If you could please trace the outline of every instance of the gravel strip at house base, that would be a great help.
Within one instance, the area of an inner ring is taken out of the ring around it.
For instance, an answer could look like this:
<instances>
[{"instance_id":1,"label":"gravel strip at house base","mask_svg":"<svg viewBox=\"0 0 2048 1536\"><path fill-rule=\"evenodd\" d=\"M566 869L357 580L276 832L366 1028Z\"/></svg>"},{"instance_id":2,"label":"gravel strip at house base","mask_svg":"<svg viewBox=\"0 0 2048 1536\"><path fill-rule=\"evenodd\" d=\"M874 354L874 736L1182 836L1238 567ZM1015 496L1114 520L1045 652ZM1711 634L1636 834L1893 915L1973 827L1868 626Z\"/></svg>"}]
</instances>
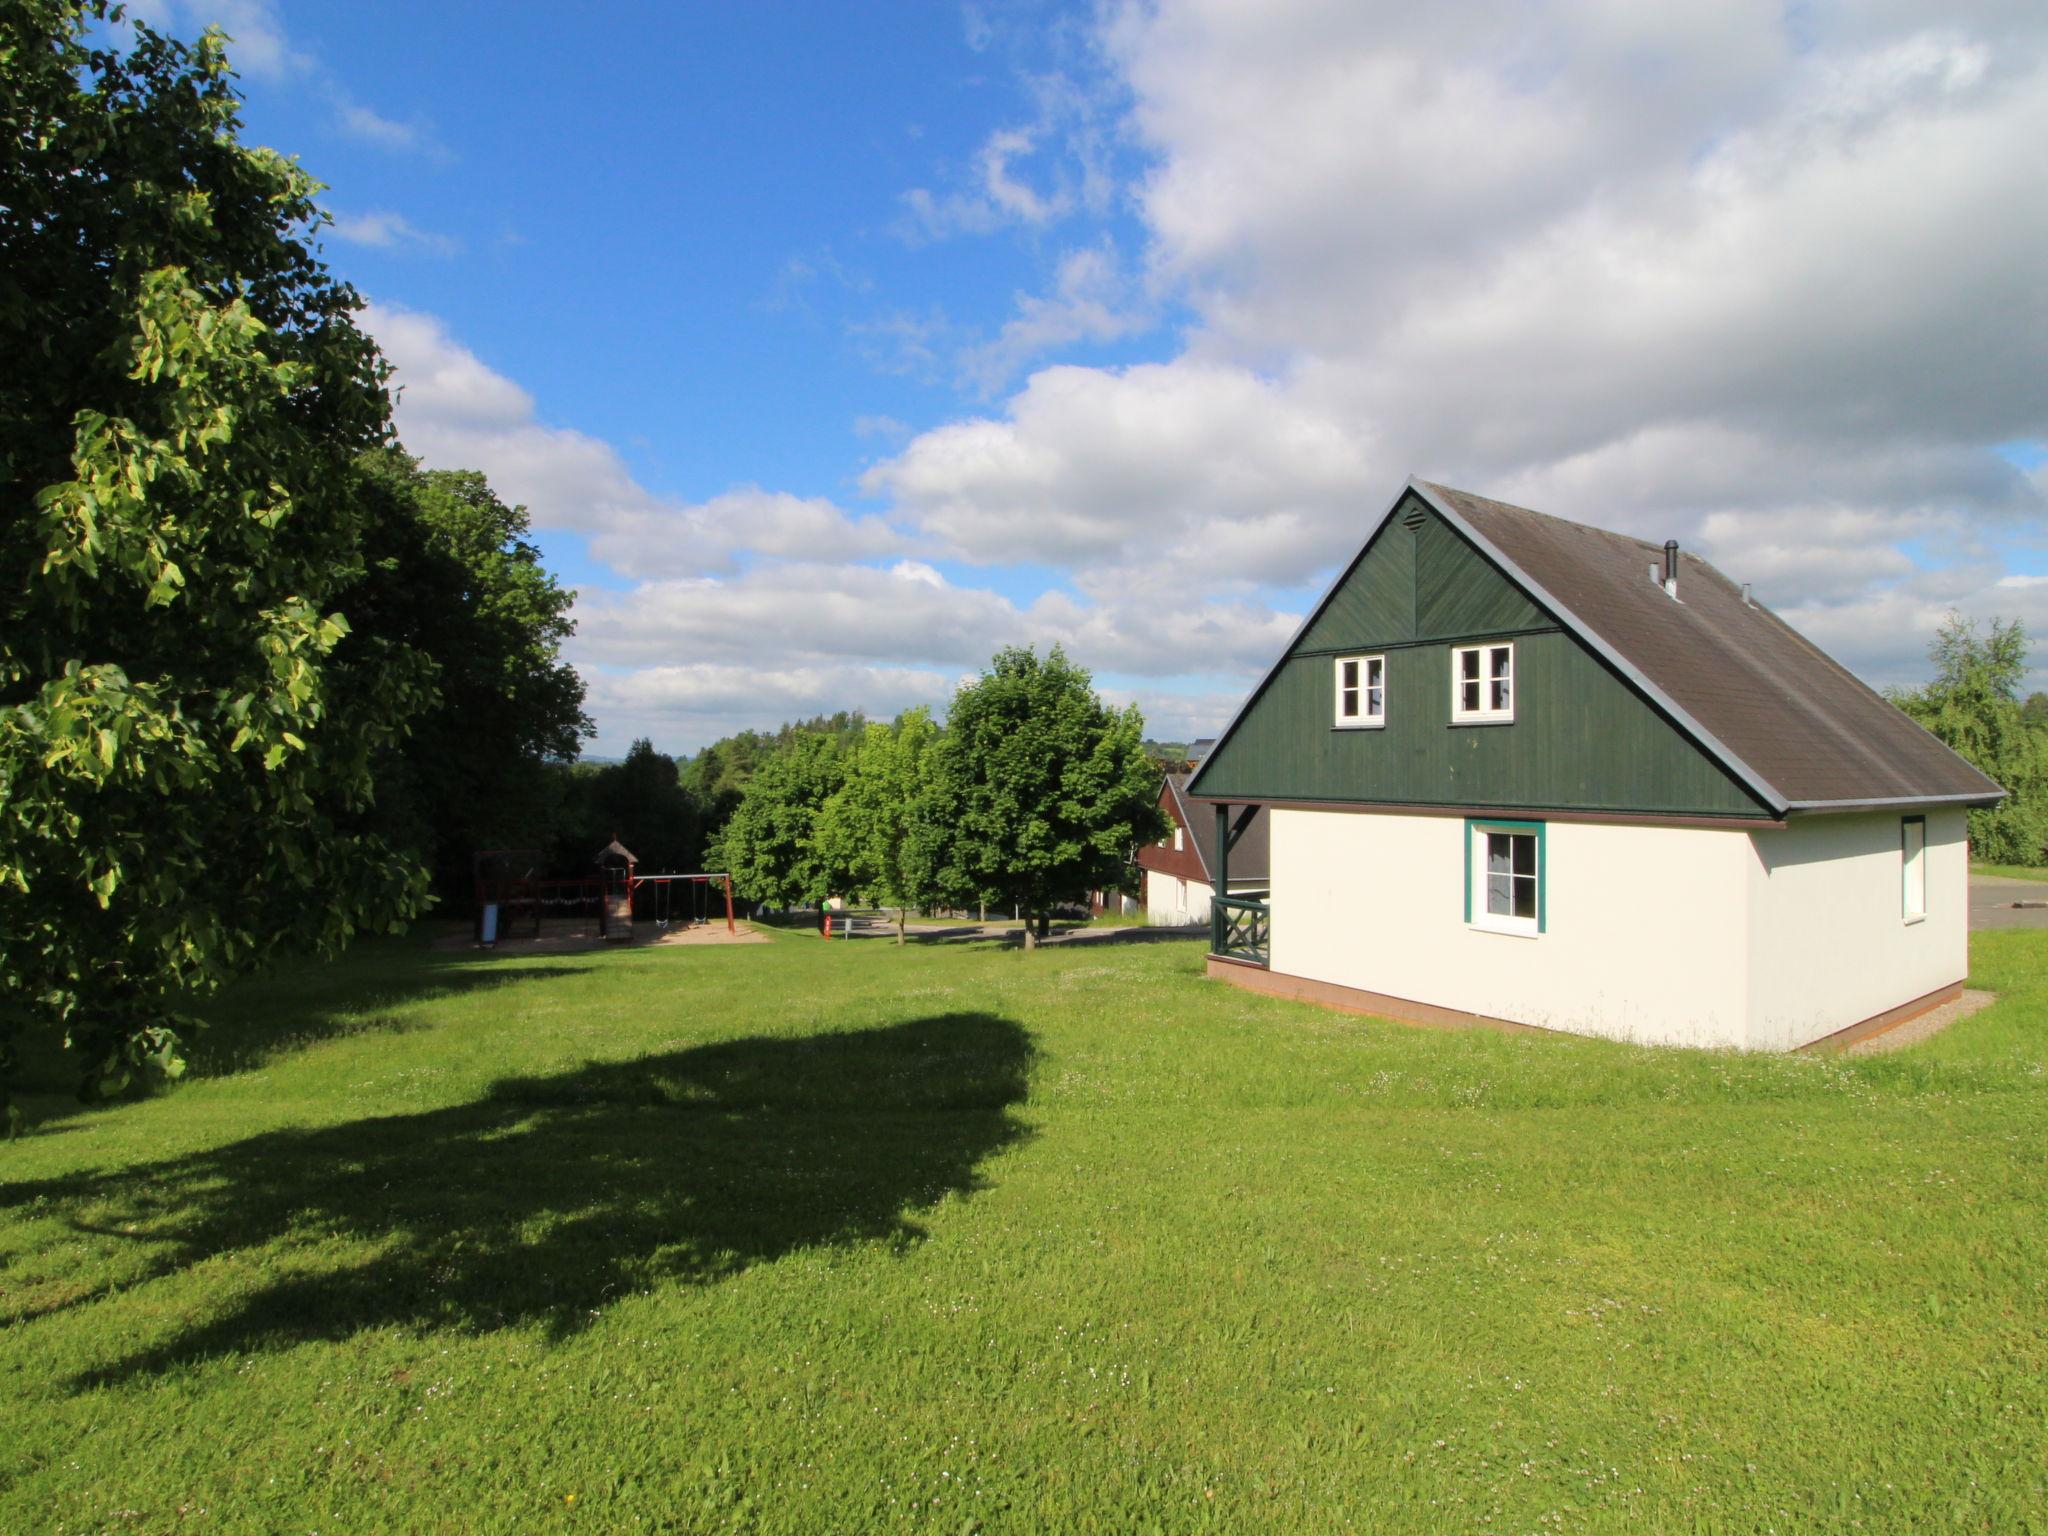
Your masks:
<instances>
[{"instance_id":1,"label":"gravel strip at house base","mask_svg":"<svg viewBox=\"0 0 2048 1536\"><path fill-rule=\"evenodd\" d=\"M1899 1050L1932 1036L1960 1019L1968 1017L1996 1001L1996 994L1987 991L1966 989L1957 999L1930 1010L1896 1027L1852 1044L1842 1050L1843 1055L1877 1054Z\"/></svg>"}]
</instances>

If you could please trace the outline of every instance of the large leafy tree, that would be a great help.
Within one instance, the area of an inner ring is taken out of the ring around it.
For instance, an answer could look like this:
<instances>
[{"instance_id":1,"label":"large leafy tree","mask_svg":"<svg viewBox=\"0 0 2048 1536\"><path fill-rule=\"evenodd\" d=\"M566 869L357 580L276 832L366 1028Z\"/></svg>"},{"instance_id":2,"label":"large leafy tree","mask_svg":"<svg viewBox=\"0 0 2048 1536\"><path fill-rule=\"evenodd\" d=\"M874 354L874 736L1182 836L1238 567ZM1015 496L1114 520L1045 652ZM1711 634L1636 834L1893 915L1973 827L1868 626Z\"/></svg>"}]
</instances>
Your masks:
<instances>
[{"instance_id":1,"label":"large leafy tree","mask_svg":"<svg viewBox=\"0 0 2048 1536\"><path fill-rule=\"evenodd\" d=\"M2027 672L2030 646L2022 621L1992 619L1987 630L1953 612L1942 625L1929 651L1937 674L1924 688L1895 692L1891 698L1923 726L2007 790L2007 797L1997 805L1968 812L1969 834L1975 856L1996 862L2035 865L2048 859L2048 733L2029 719L2018 692Z\"/></svg>"},{"instance_id":2,"label":"large leafy tree","mask_svg":"<svg viewBox=\"0 0 2048 1536\"><path fill-rule=\"evenodd\" d=\"M897 907L897 943L904 943L908 908L923 908L938 896L936 877L946 841L945 830L932 819L925 781L926 756L939 735L927 709L907 711L893 726L870 723L851 756L842 787L826 803L820 814L817 834L821 863L838 876L840 893L857 902Z\"/></svg>"},{"instance_id":3,"label":"large leafy tree","mask_svg":"<svg viewBox=\"0 0 2048 1536\"><path fill-rule=\"evenodd\" d=\"M541 563L524 508L507 506L476 471L425 470L396 447L367 453L358 464L373 525L368 532L368 565L361 579L339 598L356 632L407 645L433 658L438 701L415 715L402 769L380 775L379 803L413 822L412 841L426 853L444 895L461 891L472 854L480 848L528 845L541 839L549 823L548 763L574 759L591 727L583 711L584 683L559 653L574 627L568 612L574 598ZM673 761L662 758L672 799L680 799Z\"/></svg>"},{"instance_id":4,"label":"large leafy tree","mask_svg":"<svg viewBox=\"0 0 2048 1536\"><path fill-rule=\"evenodd\" d=\"M1111 709L1095 694L1091 676L1056 647L1042 660L1030 649L1006 648L979 679L955 693L943 733L928 755L927 782L931 822L950 831L933 881L949 900L965 904L990 896L1015 904L1027 914L1026 947L1045 935L1050 907L1119 880L1133 848L1164 836L1169 826L1158 807L1159 773L1144 749L1143 719L1137 708Z\"/></svg>"},{"instance_id":5,"label":"large leafy tree","mask_svg":"<svg viewBox=\"0 0 2048 1536\"><path fill-rule=\"evenodd\" d=\"M564 874L588 874L596 853L616 837L638 856L642 874L697 872L704 856L700 808L681 780L675 759L656 750L648 739L637 739L619 763L580 766L563 777L565 803L556 823L558 829L550 847L550 865Z\"/></svg>"},{"instance_id":6,"label":"large leafy tree","mask_svg":"<svg viewBox=\"0 0 2048 1536\"><path fill-rule=\"evenodd\" d=\"M844 891L847 872L833 863L831 850L819 837L824 808L845 782L848 756L836 735L800 731L754 770L744 794L708 857L713 866L730 872L736 893L745 899L780 906L816 904Z\"/></svg>"},{"instance_id":7,"label":"large leafy tree","mask_svg":"<svg viewBox=\"0 0 2048 1536\"><path fill-rule=\"evenodd\" d=\"M285 944L330 949L360 927L393 924L418 908L425 881L374 820L373 773L430 694L425 663L405 646L370 635L351 643L335 599L358 578L369 513L358 494L357 458L386 438L389 409L378 352L354 321L358 297L323 270L306 238L319 225L315 183L288 160L238 141L237 101L218 34L189 47L127 22L101 0L14 0L0 9L0 1031L6 1054L23 1026L51 1026L83 1054L87 1092L112 1091L145 1066L177 1069L176 1005Z\"/></svg>"},{"instance_id":8,"label":"large leafy tree","mask_svg":"<svg viewBox=\"0 0 2048 1536\"><path fill-rule=\"evenodd\" d=\"M786 723L774 731L743 730L700 749L681 769L682 780L697 804L707 836L716 836L739 805L756 769L800 734L824 734L834 737L842 747L851 748L861 740L868 723L863 712L853 709Z\"/></svg>"}]
</instances>

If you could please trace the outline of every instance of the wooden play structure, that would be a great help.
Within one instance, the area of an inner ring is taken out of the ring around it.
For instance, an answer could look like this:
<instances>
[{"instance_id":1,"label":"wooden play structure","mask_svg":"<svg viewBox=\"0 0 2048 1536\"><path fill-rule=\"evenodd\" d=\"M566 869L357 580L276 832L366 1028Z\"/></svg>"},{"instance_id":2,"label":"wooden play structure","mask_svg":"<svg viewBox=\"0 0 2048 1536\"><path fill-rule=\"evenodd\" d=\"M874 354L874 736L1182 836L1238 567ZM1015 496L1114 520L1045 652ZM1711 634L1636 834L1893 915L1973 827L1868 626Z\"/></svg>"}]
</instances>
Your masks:
<instances>
[{"instance_id":1,"label":"wooden play structure","mask_svg":"<svg viewBox=\"0 0 2048 1536\"><path fill-rule=\"evenodd\" d=\"M636 856L615 838L595 857L595 875L582 878L549 878L543 875L543 857L537 850L503 849L479 851L473 862L475 885L474 942L491 947L506 939L540 939L546 931L560 936L564 925L611 942L633 942L636 921L651 922L656 935L716 920L714 883L722 895L726 933L737 936L730 877L726 872L641 875Z\"/></svg>"}]
</instances>

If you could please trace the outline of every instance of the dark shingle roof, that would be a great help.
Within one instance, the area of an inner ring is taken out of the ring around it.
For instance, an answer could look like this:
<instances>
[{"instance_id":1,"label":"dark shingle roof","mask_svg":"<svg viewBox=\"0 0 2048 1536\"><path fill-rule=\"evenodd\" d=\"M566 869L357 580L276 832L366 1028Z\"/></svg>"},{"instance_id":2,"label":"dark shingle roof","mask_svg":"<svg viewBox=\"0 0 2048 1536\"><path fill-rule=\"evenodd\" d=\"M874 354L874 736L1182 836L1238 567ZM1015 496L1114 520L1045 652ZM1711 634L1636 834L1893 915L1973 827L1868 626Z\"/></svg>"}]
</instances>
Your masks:
<instances>
[{"instance_id":1,"label":"dark shingle roof","mask_svg":"<svg viewBox=\"0 0 2048 1536\"><path fill-rule=\"evenodd\" d=\"M1172 795L1175 813L1190 834L1205 874L1213 885L1215 869L1215 820L1213 808L1207 805L1192 808L1183 797L1190 773L1166 774L1166 781ZM1229 871L1232 881L1266 881L1270 876L1269 817L1262 805L1230 851ZM1239 811L1232 811L1233 825Z\"/></svg>"},{"instance_id":2,"label":"dark shingle roof","mask_svg":"<svg viewBox=\"0 0 2048 1536\"><path fill-rule=\"evenodd\" d=\"M1664 559L1661 546L1426 482L1411 486L1750 787L1779 811L1915 801L1992 801L2002 789L1768 610L1744 600L1741 590L1699 556L1681 552L1675 602L1649 574Z\"/></svg>"}]
</instances>

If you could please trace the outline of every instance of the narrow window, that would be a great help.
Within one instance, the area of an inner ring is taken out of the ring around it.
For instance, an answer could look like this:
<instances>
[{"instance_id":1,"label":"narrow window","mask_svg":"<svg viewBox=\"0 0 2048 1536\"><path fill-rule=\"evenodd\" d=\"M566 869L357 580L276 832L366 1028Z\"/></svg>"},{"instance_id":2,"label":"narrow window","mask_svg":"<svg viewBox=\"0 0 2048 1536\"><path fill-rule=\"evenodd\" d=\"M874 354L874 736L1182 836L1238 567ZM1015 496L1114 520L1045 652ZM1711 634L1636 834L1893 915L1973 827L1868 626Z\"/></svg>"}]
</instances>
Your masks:
<instances>
[{"instance_id":1,"label":"narrow window","mask_svg":"<svg viewBox=\"0 0 2048 1536\"><path fill-rule=\"evenodd\" d=\"M1901 844L1902 850L1902 915L1907 922L1919 921L1927 915L1925 819L1919 815L1902 818Z\"/></svg>"},{"instance_id":2,"label":"narrow window","mask_svg":"<svg viewBox=\"0 0 2048 1536\"><path fill-rule=\"evenodd\" d=\"M1452 648L1452 723L1500 723L1514 720L1514 645L1510 643Z\"/></svg>"},{"instance_id":3,"label":"narrow window","mask_svg":"<svg viewBox=\"0 0 2048 1536\"><path fill-rule=\"evenodd\" d=\"M1184 828L1176 823L1172 835L1172 845L1175 852L1184 851Z\"/></svg>"},{"instance_id":4,"label":"narrow window","mask_svg":"<svg viewBox=\"0 0 2048 1536\"><path fill-rule=\"evenodd\" d=\"M1467 920L1471 925L1503 932L1532 935L1545 931L1543 826L1538 823L1468 822Z\"/></svg>"},{"instance_id":5,"label":"narrow window","mask_svg":"<svg viewBox=\"0 0 2048 1536\"><path fill-rule=\"evenodd\" d=\"M1385 724L1386 693L1385 662L1383 655L1338 658L1335 662L1335 724L1341 728L1379 727Z\"/></svg>"}]
</instances>

